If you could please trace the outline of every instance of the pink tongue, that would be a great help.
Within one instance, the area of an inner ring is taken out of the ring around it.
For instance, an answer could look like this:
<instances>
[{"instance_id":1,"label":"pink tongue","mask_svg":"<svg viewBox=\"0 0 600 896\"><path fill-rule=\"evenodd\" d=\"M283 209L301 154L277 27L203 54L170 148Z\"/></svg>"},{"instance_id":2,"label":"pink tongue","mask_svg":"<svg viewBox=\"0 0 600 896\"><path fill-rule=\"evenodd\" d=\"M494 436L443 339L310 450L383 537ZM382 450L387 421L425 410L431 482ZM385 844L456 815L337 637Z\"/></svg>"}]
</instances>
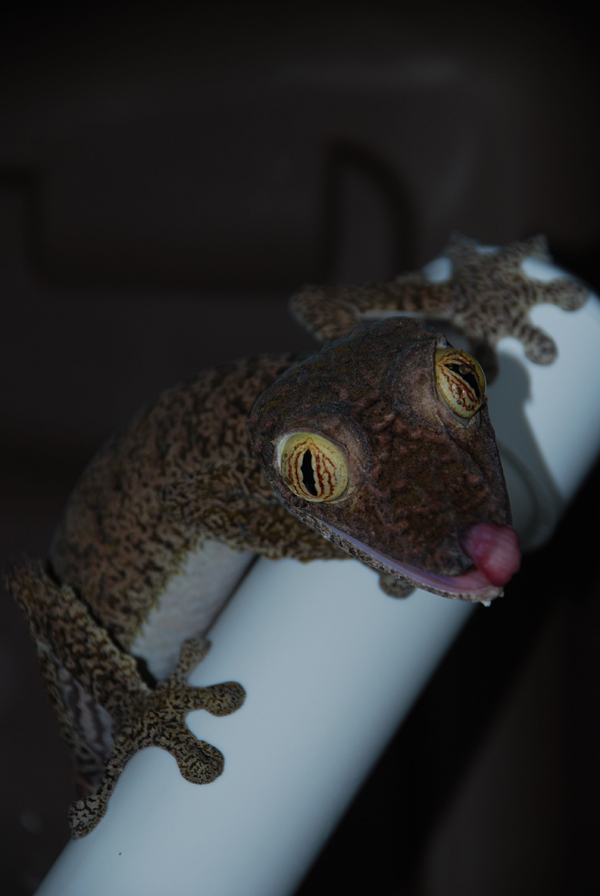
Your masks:
<instances>
[{"instance_id":1,"label":"pink tongue","mask_svg":"<svg viewBox=\"0 0 600 896\"><path fill-rule=\"evenodd\" d=\"M496 586L504 585L520 567L521 558L518 535L510 526L496 526L490 523L481 523L472 527L463 544L464 550L472 560L478 571L482 573L490 583Z\"/></svg>"}]
</instances>

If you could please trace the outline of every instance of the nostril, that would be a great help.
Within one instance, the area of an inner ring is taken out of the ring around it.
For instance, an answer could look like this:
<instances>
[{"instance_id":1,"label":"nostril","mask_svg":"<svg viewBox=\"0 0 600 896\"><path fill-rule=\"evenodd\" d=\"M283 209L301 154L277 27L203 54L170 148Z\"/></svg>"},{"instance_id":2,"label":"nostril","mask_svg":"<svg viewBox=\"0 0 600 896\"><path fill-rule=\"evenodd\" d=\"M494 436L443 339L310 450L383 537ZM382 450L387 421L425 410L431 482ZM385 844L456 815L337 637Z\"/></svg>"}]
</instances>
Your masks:
<instances>
[{"instance_id":1,"label":"nostril","mask_svg":"<svg viewBox=\"0 0 600 896\"><path fill-rule=\"evenodd\" d=\"M490 523L483 523L472 526L463 542L463 548L473 562L477 569L484 573L492 585L500 586L506 584L520 567L521 554L519 546L519 539L515 530L508 526L497 526Z\"/></svg>"}]
</instances>

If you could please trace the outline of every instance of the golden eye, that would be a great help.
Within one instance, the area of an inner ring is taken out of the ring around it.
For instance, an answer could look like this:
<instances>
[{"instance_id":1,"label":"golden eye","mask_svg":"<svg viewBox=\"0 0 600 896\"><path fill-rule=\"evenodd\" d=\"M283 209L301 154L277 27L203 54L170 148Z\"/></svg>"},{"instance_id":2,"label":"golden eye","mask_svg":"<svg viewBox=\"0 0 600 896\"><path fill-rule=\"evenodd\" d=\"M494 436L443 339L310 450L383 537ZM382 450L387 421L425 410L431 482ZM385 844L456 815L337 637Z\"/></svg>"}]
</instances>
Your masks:
<instances>
[{"instance_id":1,"label":"golden eye","mask_svg":"<svg viewBox=\"0 0 600 896\"><path fill-rule=\"evenodd\" d=\"M349 477L347 462L339 448L327 438L311 433L296 433L285 439L280 450L280 462L282 477L287 486L298 496L308 501L319 502L331 502L341 497L347 489Z\"/></svg>"},{"instance_id":2,"label":"golden eye","mask_svg":"<svg viewBox=\"0 0 600 896\"><path fill-rule=\"evenodd\" d=\"M467 420L473 417L484 403L486 384L484 372L478 362L471 356L462 350L451 348L438 348L435 353L435 369L437 388L443 399L452 412L462 419Z\"/></svg>"}]
</instances>

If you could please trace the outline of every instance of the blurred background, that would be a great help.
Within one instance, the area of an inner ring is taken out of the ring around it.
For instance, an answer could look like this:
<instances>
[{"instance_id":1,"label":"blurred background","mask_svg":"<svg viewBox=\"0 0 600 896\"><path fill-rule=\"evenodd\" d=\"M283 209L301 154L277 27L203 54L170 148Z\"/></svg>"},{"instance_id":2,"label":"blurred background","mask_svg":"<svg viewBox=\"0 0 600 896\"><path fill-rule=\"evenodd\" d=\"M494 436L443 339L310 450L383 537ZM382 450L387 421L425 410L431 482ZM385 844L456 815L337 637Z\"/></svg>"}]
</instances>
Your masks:
<instances>
[{"instance_id":1,"label":"blurred background","mask_svg":"<svg viewBox=\"0 0 600 896\"><path fill-rule=\"evenodd\" d=\"M107 436L158 391L213 364L261 351L304 350L314 345L286 313L288 295L303 283L382 280L425 263L442 250L453 228L493 245L545 231L556 260L600 290L600 122L597 12L576 3L331 3L318 4L96 5L4 13L0 42L0 559L45 556L55 522L82 468ZM491 610L476 612L304 882L300 895L376 892L398 896L593 893L600 883L598 863L600 621L597 564L600 505L599 470L590 477L549 545L526 558L522 571ZM45 698L26 626L4 590L0 596L0 891L8 896L31 894L68 839L66 807L74 795L68 764Z\"/></svg>"}]
</instances>

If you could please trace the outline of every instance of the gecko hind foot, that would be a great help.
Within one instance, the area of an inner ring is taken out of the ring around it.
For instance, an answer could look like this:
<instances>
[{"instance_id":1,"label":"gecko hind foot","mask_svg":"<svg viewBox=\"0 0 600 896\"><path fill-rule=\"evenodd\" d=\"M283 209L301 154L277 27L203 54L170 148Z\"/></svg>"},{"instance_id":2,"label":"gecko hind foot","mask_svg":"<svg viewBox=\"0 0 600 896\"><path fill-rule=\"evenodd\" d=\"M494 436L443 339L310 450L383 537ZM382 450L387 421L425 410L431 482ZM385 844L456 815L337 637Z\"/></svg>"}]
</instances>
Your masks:
<instances>
[{"instance_id":1,"label":"gecko hind foot","mask_svg":"<svg viewBox=\"0 0 600 896\"><path fill-rule=\"evenodd\" d=\"M186 682L191 670L206 656L210 643L191 640L184 643L176 669L153 690L139 698L134 713L130 711L121 724L117 719L113 733L113 749L108 758L102 782L98 790L86 798L74 801L69 810L69 821L73 838L78 839L93 830L106 812L108 801L127 762L137 751L150 746L157 746L169 752L176 760L181 774L187 781L197 784L211 783L222 773L224 766L224 755L214 746L195 737L185 723L185 718L192 710L203 709L217 716L228 715L242 706L246 693L238 682L227 682L205 687L194 687Z\"/></svg>"}]
</instances>

